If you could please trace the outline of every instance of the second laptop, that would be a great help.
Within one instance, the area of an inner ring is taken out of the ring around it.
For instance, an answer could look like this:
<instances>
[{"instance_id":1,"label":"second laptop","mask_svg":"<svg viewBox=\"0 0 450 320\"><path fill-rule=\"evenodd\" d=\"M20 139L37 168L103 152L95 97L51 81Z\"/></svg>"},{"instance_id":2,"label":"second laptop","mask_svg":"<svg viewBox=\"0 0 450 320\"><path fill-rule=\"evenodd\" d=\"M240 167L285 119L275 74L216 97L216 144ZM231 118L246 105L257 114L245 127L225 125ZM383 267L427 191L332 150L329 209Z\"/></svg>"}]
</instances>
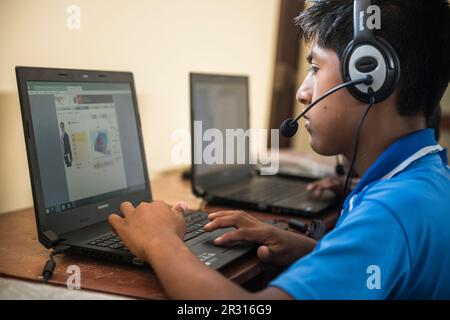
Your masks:
<instances>
[{"instance_id":1,"label":"second laptop","mask_svg":"<svg viewBox=\"0 0 450 320\"><path fill-rule=\"evenodd\" d=\"M238 76L190 73L192 156L192 187L195 194L208 200L217 203L251 209L263 210L275 213L295 214L306 216L314 215L336 204L336 198L333 193L327 190L320 199L314 198L305 188L310 181L293 180L276 176L263 176L258 174L249 160L249 143L245 143L243 148L230 150L226 147L227 129L242 129L246 132L249 128L249 82L247 76ZM219 162L207 161L201 156L221 151L211 149L214 133L221 136L222 157L226 158L225 152L234 151L233 158L239 152L245 152L246 163L225 161ZM209 130L209 134L203 134Z\"/></svg>"}]
</instances>

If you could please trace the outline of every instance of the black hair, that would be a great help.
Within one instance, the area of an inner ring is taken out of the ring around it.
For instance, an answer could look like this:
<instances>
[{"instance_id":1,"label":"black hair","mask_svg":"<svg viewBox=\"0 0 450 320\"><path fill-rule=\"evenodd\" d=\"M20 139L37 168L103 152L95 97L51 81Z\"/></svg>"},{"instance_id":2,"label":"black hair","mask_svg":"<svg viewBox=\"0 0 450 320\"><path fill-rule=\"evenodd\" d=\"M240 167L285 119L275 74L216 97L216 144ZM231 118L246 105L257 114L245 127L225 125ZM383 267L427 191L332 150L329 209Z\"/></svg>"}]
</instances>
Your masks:
<instances>
[{"instance_id":1,"label":"black hair","mask_svg":"<svg viewBox=\"0 0 450 320\"><path fill-rule=\"evenodd\" d=\"M435 133L435 140L439 142L440 136L441 114L442 114L441 106L439 104L434 110L434 111L426 120L426 124L428 128L430 128L434 129Z\"/></svg>"},{"instance_id":2,"label":"black hair","mask_svg":"<svg viewBox=\"0 0 450 320\"><path fill-rule=\"evenodd\" d=\"M397 107L400 115L411 116L423 114L427 119L432 117L448 85L450 73L450 9L448 0L372 0L372 4L379 6L381 10L381 30L374 30L374 34L382 37L390 43L396 51L399 57L401 68L400 80L398 86L398 96ZM300 35L308 42L316 41L319 47L333 50L341 60L345 48L353 36L353 0L317 0L309 7L300 13L295 19Z\"/></svg>"}]
</instances>

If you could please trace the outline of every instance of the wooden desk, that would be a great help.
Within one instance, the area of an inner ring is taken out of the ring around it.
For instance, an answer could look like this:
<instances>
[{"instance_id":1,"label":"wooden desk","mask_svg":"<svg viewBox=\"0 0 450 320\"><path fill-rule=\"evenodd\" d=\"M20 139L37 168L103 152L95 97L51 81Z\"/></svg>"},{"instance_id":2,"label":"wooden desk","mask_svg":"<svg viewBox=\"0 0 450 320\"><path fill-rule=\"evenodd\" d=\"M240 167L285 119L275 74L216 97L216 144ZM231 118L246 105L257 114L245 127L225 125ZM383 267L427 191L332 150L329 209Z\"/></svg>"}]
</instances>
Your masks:
<instances>
[{"instance_id":1,"label":"wooden desk","mask_svg":"<svg viewBox=\"0 0 450 320\"><path fill-rule=\"evenodd\" d=\"M109 262L81 256L67 255L56 256L57 265L50 283L56 285L66 286L67 278L71 275L65 272L70 265L78 265L81 270L81 288L137 298L160 299L166 298L161 286L155 275L149 267L140 267ZM37 239L34 211L30 208L0 215L0 275L32 281L41 281L40 275L50 252L41 245ZM190 189L190 182L181 180L179 171L176 171L160 175L152 181L152 191L154 199L162 199L171 204L181 201L186 201L191 209L198 209L201 204L201 200L193 196ZM242 284L260 274L266 269L253 254L242 258L225 268L222 272L225 276L238 284ZM321 217L330 229L333 226L337 216L337 212L328 212ZM261 220L268 220L281 217L276 215L259 212L250 212ZM206 211L210 212L227 208L206 206Z\"/></svg>"}]
</instances>

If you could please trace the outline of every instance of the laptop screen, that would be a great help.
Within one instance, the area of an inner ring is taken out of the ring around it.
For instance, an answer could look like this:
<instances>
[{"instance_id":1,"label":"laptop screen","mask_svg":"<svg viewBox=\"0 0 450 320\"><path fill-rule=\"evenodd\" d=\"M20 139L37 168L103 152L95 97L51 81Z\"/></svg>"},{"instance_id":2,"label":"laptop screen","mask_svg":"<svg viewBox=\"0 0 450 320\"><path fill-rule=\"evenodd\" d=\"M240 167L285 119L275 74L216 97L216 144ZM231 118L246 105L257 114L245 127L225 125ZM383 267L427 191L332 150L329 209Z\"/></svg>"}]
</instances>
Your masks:
<instances>
[{"instance_id":1,"label":"laptop screen","mask_svg":"<svg viewBox=\"0 0 450 320\"><path fill-rule=\"evenodd\" d=\"M145 190L146 186L131 86L130 83L92 82L56 82L28 81L27 85L37 153L39 170L42 186L46 214L54 214L105 200L135 191Z\"/></svg>"},{"instance_id":2,"label":"laptop screen","mask_svg":"<svg viewBox=\"0 0 450 320\"><path fill-rule=\"evenodd\" d=\"M248 78L244 76L236 76L201 74L191 74L191 101L193 128L193 145L195 172L197 176L213 175L221 171L223 172L237 168L248 167L249 159L249 139L245 139L244 145L238 145L237 138L233 135L236 129L241 129L246 132L249 127L248 82ZM219 143L220 145L213 145Z\"/></svg>"}]
</instances>

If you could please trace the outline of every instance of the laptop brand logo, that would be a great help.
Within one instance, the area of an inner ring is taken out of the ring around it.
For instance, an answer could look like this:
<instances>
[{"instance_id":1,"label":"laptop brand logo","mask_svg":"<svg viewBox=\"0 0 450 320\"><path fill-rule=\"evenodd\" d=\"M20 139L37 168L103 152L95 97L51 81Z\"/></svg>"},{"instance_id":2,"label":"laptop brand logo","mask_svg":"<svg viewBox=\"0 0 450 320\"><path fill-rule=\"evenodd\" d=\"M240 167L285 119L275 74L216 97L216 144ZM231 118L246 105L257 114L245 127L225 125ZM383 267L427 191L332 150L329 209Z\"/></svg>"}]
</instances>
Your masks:
<instances>
[{"instance_id":1,"label":"laptop brand logo","mask_svg":"<svg viewBox=\"0 0 450 320\"><path fill-rule=\"evenodd\" d=\"M105 203L107 204L102 204L98 205L98 210L101 210L109 207L109 203Z\"/></svg>"}]
</instances>

